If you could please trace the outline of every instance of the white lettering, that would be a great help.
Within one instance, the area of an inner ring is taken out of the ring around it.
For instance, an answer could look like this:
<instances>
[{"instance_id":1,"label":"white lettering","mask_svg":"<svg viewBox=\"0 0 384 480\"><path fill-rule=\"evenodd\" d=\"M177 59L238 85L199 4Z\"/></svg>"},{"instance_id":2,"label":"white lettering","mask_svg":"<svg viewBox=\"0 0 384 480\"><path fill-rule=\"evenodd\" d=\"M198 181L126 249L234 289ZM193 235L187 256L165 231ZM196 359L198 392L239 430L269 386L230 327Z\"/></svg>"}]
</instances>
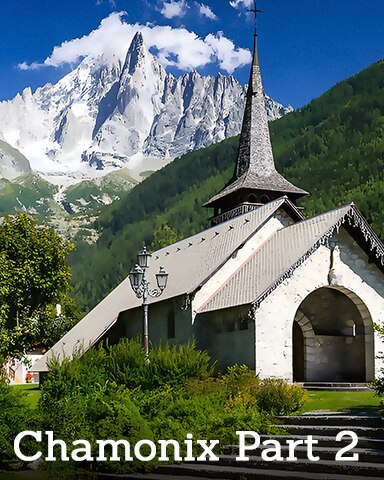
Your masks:
<instances>
[{"instance_id":1,"label":"white lettering","mask_svg":"<svg viewBox=\"0 0 384 480\"><path fill-rule=\"evenodd\" d=\"M257 449L260 445L260 436L256 432L252 431L236 431L236 435L238 435L239 439L239 454L236 458L236 461L249 461L249 457L245 456L245 452L249 450L253 450ZM247 436L253 438L254 442L252 445L246 445L246 440Z\"/></svg>"},{"instance_id":2,"label":"white lettering","mask_svg":"<svg viewBox=\"0 0 384 480\"><path fill-rule=\"evenodd\" d=\"M295 454L295 448L300 445L304 445L304 441L302 440L296 440L298 441L292 440L287 440L287 442L286 442L289 447L289 456L285 459L288 461L297 461L297 458Z\"/></svg>"},{"instance_id":3,"label":"white lettering","mask_svg":"<svg viewBox=\"0 0 384 480\"><path fill-rule=\"evenodd\" d=\"M318 444L318 440L314 440L312 436L310 434L304 442L307 446L307 456L308 460L315 462L319 461L320 459L320 457L318 456L314 456L313 453L313 446Z\"/></svg>"},{"instance_id":4,"label":"white lettering","mask_svg":"<svg viewBox=\"0 0 384 480\"><path fill-rule=\"evenodd\" d=\"M55 440L53 437L53 432L51 431L46 431L45 434L47 435L48 439L48 456L44 459L47 461L56 461L57 459L54 455L54 448L55 446L59 446L61 450L60 460L64 461L68 461L70 460L67 454L67 448L66 443L62 440Z\"/></svg>"},{"instance_id":5,"label":"white lettering","mask_svg":"<svg viewBox=\"0 0 384 480\"><path fill-rule=\"evenodd\" d=\"M14 451L16 456L21 460L25 462L32 462L38 460L41 456L42 455L41 451L38 451L35 455L31 456L27 456L22 453L20 449L20 443L23 438L27 436L30 436L34 438L37 442L41 442L42 440L42 432L40 431L36 432L30 431L25 431L20 433L16 436L16 437L14 441Z\"/></svg>"},{"instance_id":6,"label":"white lettering","mask_svg":"<svg viewBox=\"0 0 384 480\"><path fill-rule=\"evenodd\" d=\"M91 446L89 442L85 440L77 440L73 442L73 446L82 445L84 446L81 448L74 449L71 453L71 458L75 461L93 461L93 459L91 451Z\"/></svg>"},{"instance_id":7,"label":"white lettering","mask_svg":"<svg viewBox=\"0 0 384 480\"><path fill-rule=\"evenodd\" d=\"M156 455L156 446L152 441L148 440L142 440L138 442L137 442L134 448L134 453L137 459L141 461L150 461L154 459ZM145 446L146 445L150 448L151 452L149 455L145 456L141 454L141 447Z\"/></svg>"},{"instance_id":8,"label":"white lettering","mask_svg":"<svg viewBox=\"0 0 384 480\"><path fill-rule=\"evenodd\" d=\"M187 455L188 456L184 457L184 461L195 461L195 457L193 455L193 441L192 443L193 435L189 433L187 434L187 438L184 442L187 448Z\"/></svg>"},{"instance_id":9,"label":"white lettering","mask_svg":"<svg viewBox=\"0 0 384 480\"><path fill-rule=\"evenodd\" d=\"M219 461L219 457L218 457L213 453L212 449L221 442L218 441L220 440L211 440L209 441L210 445L207 444L208 440L197 440L197 443L203 448L203 452L198 458L197 456L197 461L206 461L208 456L209 457L209 461Z\"/></svg>"},{"instance_id":10,"label":"white lettering","mask_svg":"<svg viewBox=\"0 0 384 480\"><path fill-rule=\"evenodd\" d=\"M124 457L125 461L132 461L133 459L130 454L130 445L128 441L124 440L117 441L111 440L97 440L96 442L99 447L98 456L95 461L108 461L107 457L105 455L105 447L110 446L112 451L112 455L109 460L112 461L120 461L119 450L119 446L124 446Z\"/></svg>"},{"instance_id":11,"label":"white lettering","mask_svg":"<svg viewBox=\"0 0 384 480\"><path fill-rule=\"evenodd\" d=\"M264 447L272 444L273 448L267 448L262 450L261 452L261 456L263 460L268 462L275 461L282 461L284 460L281 454L281 445L277 440L271 439L263 442ZM272 455L269 454L271 453Z\"/></svg>"},{"instance_id":12,"label":"white lettering","mask_svg":"<svg viewBox=\"0 0 384 480\"><path fill-rule=\"evenodd\" d=\"M180 455L180 446L178 442L174 440L159 440L158 442L161 446L161 454L159 458L157 459L160 461L169 461L169 458L167 454L167 446L169 445L173 446L174 452L174 460L177 461L181 461L183 460L181 456Z\"/></svg>"}]
</instances>

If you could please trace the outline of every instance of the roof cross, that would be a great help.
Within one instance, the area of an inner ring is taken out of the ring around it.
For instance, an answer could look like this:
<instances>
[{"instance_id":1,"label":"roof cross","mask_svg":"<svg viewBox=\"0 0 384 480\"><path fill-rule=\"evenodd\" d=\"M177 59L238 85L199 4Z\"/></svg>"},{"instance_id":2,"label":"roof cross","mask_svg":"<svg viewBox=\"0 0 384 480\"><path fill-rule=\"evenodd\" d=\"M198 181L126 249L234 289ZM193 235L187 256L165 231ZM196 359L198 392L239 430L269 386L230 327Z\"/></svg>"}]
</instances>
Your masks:
<instances>
[{"instance_id":1,"label":"roof cross","mask_svg":"<svg viewBox=\"0 0 384 480\"><path fill-rule=\"evenodd\" d=\"M260 13L264 13L264 10L261 10L257 8L257 2L258 1L254 0L254 4L253 8L252 8L247 11L254 13L254 36L257 36L257 14Z\"/></svg>"}]
</instances>

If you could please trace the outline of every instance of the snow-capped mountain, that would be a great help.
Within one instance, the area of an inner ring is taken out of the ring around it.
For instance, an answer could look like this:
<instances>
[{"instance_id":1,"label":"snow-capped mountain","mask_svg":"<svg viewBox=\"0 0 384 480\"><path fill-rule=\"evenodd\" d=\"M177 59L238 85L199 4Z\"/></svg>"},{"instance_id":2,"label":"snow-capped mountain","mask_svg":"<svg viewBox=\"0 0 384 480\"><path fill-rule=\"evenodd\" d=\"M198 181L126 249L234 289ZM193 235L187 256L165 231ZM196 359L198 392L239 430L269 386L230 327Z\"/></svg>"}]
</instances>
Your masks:
<instances>
[{"instance_id":1,"label":"snow-capped mountain","mask_svg":"<svg viewBox=\"0 0 384 480\"><path fill-rule=\"evenodd\" d=\"M167 72L145 45L142 35L138 33L134 38L124 61L115 57L84 58L80 65L54 85L48 84L33 92L28 88L11 100L0 103L0 139L19 151L28 159L33 172L56 184L65 185L97 177L125 167L137 180L143 172L156 170L172 159L189 151L204 147L239 133L242 119L245 95L244 87L232 76L203 76L195 71L178 77ZM267 98L266 104L270 119L278 118L291 110Z\"/></svg>"}]
</instances>

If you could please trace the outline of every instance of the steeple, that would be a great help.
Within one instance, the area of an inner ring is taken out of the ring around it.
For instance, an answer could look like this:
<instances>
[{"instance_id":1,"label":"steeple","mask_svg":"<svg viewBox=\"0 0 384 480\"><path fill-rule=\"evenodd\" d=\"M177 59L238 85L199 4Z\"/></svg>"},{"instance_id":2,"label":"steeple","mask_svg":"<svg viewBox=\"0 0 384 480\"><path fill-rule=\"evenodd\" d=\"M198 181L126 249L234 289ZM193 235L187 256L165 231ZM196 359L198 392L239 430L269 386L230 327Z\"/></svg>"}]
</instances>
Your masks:
<instances>
[{"instance_id":1,"label":"steeple","mask_svg":"<svg viewBox=\"0 0 384 480\"><path fill-rule=\"evenodd\" d=\"M282 196L287 196L295 205L297 199L308 193L293 185L277 172L274 161L270 137L267 114L265 106L265 96L262 83L257 46L256 16L259 11L255 6L251 11L255 13L255 24L253 56L249 83L246 98L246 102L234 175L225 187L203 206L216 209L212 222L216 224Z\"/></svg>"}]
</instances>

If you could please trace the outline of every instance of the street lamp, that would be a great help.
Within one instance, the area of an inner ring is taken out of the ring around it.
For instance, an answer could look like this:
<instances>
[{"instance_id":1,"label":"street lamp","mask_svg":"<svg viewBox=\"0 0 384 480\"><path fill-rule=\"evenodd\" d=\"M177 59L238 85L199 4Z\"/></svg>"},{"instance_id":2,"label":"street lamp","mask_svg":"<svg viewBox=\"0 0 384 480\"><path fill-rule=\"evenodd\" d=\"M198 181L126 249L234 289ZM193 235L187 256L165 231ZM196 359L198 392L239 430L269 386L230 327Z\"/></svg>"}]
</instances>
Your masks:
<instances>
[{"instance_id":1,"label":"street lamp","mask_svg":"<svg viewBox=\"0 0 384 480\"><path fill-rule=\"evenodd\" d=\"M168 274L163 267L160 267L159 272L155 275L158 289L149 289L150 282L146 278L146 270L149 266L151 255L144 246L143 250L138 253L137 258L137 263L131 270L129 274L129 278L131 286L137 298L142 298L143 312L144 310L143 321L143 344L146 358L148 359L149 351L148 315L148 297L152 297L155 298L160 296L163 292L167 285Z\"/></svg>"}]
</instances>

